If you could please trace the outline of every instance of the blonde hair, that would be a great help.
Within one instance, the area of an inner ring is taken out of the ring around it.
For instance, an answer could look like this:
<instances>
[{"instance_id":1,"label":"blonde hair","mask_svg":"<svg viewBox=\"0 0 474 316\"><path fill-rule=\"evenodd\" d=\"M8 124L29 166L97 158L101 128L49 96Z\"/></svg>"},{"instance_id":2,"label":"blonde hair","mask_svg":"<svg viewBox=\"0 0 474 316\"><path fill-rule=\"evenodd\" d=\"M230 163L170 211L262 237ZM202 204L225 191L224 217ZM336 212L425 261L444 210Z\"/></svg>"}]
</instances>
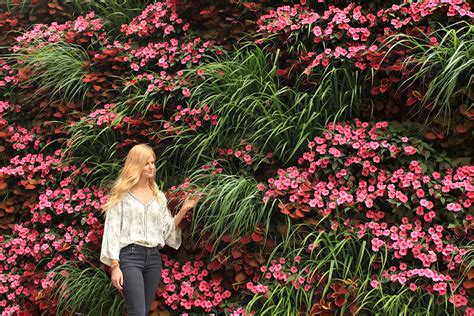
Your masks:
<instances>
[{"instance_id":1,"label":"blonde hair","mask_svg":"<svg viewBox=\"0 0 474 316\"><path fill-rule=\"evenodd\" d=\"M146 164L147 160L152 156L156 160L156 156L153 150L150 146L143 144L139 144L132 147L128 153L123 167L120 172L118 177L111 188L109 201L103 205L102 212L106 212L120 201L123 194L128 192L132 187L138 183L140 175ZM154 197L158 199L161 202L159 195L159 189L155 179L156 174L154 173L153 177L149 177L149 186L152 191Z\"/></svg>"}]
</instances>

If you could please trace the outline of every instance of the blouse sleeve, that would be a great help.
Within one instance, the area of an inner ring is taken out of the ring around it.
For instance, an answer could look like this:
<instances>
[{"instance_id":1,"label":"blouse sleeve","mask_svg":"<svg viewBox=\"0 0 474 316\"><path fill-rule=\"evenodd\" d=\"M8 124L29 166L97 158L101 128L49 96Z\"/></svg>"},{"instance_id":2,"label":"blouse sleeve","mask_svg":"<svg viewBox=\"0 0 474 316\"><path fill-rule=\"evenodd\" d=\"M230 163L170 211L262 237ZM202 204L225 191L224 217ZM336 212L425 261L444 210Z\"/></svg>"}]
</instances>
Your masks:
<instances>
[{"instance_id":1,"label":"blouse sleeve","mask_svg":"<svg viewBox=\"0 0 474 316\"><path fill-rule=\"evenodd\" d=\"M111 260L119 260L120 248L120 243L119 241L121 225L121 217L122 213L121 206L120 202L107 211L102 242L100 261L110 266L111 264Z\"/></svg>"},{"instance_id":2,"label":"blouse sleeve","mask_svg":"<svg viewBox=\"0 0 474 316\"><path fill-rule=\"evenodd\" d=\"M164 233L164 238L165 244L175 249L177 249L180 247L182 239L181 236L181 229L175 226L174 220L165 202L165 207L164 214L165 218Z\"/></svg>"}]
</instances>

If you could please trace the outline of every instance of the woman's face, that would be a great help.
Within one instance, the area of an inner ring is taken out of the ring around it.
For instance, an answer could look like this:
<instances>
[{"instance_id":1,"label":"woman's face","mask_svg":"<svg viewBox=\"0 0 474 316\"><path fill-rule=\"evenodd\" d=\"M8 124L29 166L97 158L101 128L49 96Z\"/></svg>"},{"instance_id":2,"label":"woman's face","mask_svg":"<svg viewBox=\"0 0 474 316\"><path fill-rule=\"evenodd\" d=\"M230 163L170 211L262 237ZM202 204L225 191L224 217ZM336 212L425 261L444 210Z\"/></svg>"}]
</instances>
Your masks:
<instances>
[{"instance_id":1,"label":"woman's face","mask_svg":"<svg viewBox=\"0 0 474 316\"><path fill-rule=\"evenodd\" d=\"M145 165L141 173L140 177L142 178L146 178L146 179L150 178L154 176L155 168L155 160L153 156L150 156L147 160Z\"/></svg>"}]
</instances>

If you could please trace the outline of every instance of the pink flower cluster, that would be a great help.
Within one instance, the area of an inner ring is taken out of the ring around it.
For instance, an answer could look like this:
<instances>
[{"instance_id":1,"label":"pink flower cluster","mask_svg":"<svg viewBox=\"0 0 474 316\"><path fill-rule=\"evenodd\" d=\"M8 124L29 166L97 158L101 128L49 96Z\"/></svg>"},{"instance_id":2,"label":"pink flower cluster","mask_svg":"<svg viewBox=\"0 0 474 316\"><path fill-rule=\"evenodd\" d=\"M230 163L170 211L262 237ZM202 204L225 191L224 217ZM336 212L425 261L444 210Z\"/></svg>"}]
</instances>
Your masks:
<instances>
[{"instance_id":1,"label":"pink flower cluster","mask_svg":"<svg viewBox=\"0 0 474 316\"><path fill-rule=\"evenodd\" d=\"M129 37L126 43L114 42L108 49L118 49L124 54L123 59L134 72L142 72L128 82L128 86L144 83L148 92L173 91L180 88L184 97L189 97L189 91L187 87L189 79L183 77L183 69L201 63L204 55L213 49L212 41L203 41L198 37L188 34L189 25L184 23L177 15L170 3L158 2L149 6L128 25L122 25L121 30ZM137 44L132 35L149 38L144 45Z\"/></svg>"},{"instance_id":2,"label":"pink flower cluster","mask_svg":"<svg viewBox=\"0 0 474 316\"><path fill-rule=\"evenodd\" d=\"M171 3L167 2L157 2L154 4L147 6L143 12L132 20L130 24L126 25L127 24L122 25L121 31L127 35L136 35L139 37L148 37L157 33L162 36L164 36L181 31L187 31L189 27L189 24L184 24L183 20L178 17Z\"/></svg>"},{"instance_id":3,"label":"pink flower cluster","mask_svg":"<svg viewBox=\"0 0 474 316\"><path fill-rule=\"evenodd\" d=\"M57 175L51 172L53 169L60 170L60 168L56 169L62 162L63 153L58 149L53 156L46 156L42 154L27 154L23 156L17 155L10 159L10 165L0 168L0 174L9 177L21 177L22 179L18 181L17 185L27 188L28 180L38 179L37 183L43 185L48 181L54 181Z\"/></svg>"},{"instance_id":4,"label":"pink flower cluster","mask_svg":"<svg viewBox=\"0 0 474 316\"><path fill-rule=\"evenodd\" d=\"M197 64L201 61L203 55L212 45L210 41L202 42L201 38L195 38L185 42L181 42L174 38L172 38L168 41L164 41L156 43L150 42L145 46L130 50L128 57L131 64L130 66L132 70L137 71L153 62L152 66L154 66L160 69L166 70L176 65Z\"/></svg>"},{"instance_id":5,"label":"pink flower cluster","mask_svg":"<svg viewBox=\"0 0 474 316\"><path fill-rule=\"evenodd\" d=\"M4 113L8 112L8 111L11 107L10 103L8 102L10 101L0 101L0 114L3 116Z\"/></svg>"},{"instance_id":6,"label":"pink flower cluster","mask_svg":"<svg viewBox=\"0 0 474 316\"><path fill-rule=\"evenodd\" d=\"M301 290L308 291L312 289L317 281L317 274L309 274L309 270L307 268L302 271L299 267L301 259L301 257L297 256L290 261L284 258L272 259L269 266L261 266L260 270L262 274L261 284L255 284L250 281L246 283L246 288L252 293L256 295L262 295L267 297L269 291L271 291L274 286L280 284L289 284L294 287L295 290Z\"/></svg>"},{"instance_id":7,"label":"pink flower cluster","mask_svg":"<svg viewBox=\"0 0 474 316\"><path fill-rule=\"evenodd\" d=\"M96 110L90 113L89 113L87 117L82 117L81 120L83 122L91 123L99 127L105 126L114 125L114 126L118 124L117 120L118 114L114 113L113 111L114 105L112 104L105 104L103 108L99 109Z\"/></svg>"},{"instance_id":8,"label":"pink flower cluster","mask_svg":"<svg viewBox=\"0 0 474 316\"><path fill-rule=\"evenodd\" d=\"M289 37L294 33L305 33L310 34L310 42L299 57L306 66L304 72L310 74L313 68L319 66L326 67L329 63L346 59L352 60L359 69L363 70L368 66L374 69L379 69L380 57L374 58L379 44L370 45L376 41L381 42L385 35L394 33L403 27L411 27L430 15L447 10L446 16L474 17L468 2L455 0L447 1L412 1L399 5L394 5L387 9L381 9L377 11L371 8L349 3L344 9L331 4L323 13L319 14L308 7L299 5L279 7L268 14L261 16L257 22L259 26L259 32L265 36L273 34L284 34Z\"/></svg>"},{"instance_id":9,"label":"pink flower cluster","mask_svg":"<svg viewBox=\"0 0 474 316\"><path fill-rule=\"evenodd\" d=\"M452 277L448 274L442 274L431 267L442 265L446 267L448 272L455 271L461 267L466 250L458 247L453 241L453 236L443 226L435 224L433 226L424 224L420 219L415 220L413 225L405 216L402 220L403 224L390 226L385 222L380 223L376 222L369 222L359 226L359 236L362 236L368 229L372 236L378 236L371 239L373 251L379 251L381 246L385 246L393 255L392 263L398 261L398 265L392 265L389 269L382 271L382 276L388 281L402 285L409 284L410 290L415 290L419 287L414 282L420 283L422 279L432 282L425 282L422 287L426 291L431 292L435 291L440 295L447 295L447 289L446 284L454 285ZM421 266L422 268L408 269L409 266ZM460 294L465 290L460 289Z\"/></svg>"},{"instance_id":10,"label":"pink flower cluster","mask_svg":"<svg viewBox=\"0 0 474 316\"><path fill-rule=\"evenodd\" d=\"M225 300L231 297L231 292L224 287L222 283L223 281L221 277L213 277L211 273L207 270L204 262L198 258L193 262L188 261L182 264L169 258L167 255L162 255L163 264L162 277L163 286L159 287L158 294L164 299L166 304L175 310L181 307L188 311L204 312L209 313L215 308L223 304Z\"/></svg>"},{"instance_id":11,"label":"pink flower cluster","mask_svg":"<svg viewBox=\"0 0 474 316\"><path fill-rule=\"evenodd\" d=\"M210 109L208 105L204 105L203 107L199 108L191 108L190 105L186 107L179 105L176 108L177 112L171 116L170 121L164 123L163 127L169 131L178 135L182 132L184 128L189 128L192 130L197 130L206 126L208 126L208 122L209 123L216 126L218 117L216 114L212 114Z\"/></svg>"},{"instance_id":12,"label":"pink flower cluster","mask_svg":"<svg viewBox=\"0 0 474 316\"><path fill-rule=\"evenodd\" d=\"M0 88L4 87L6 88L17 85L19 82L19 80L21 72L17 71L16 69L12 68L13 67L0 59Z\"/></svg>"},{"instance_id":13,"label":"pink flower cluster","mask_svg":"<svg viewBox=\"0 0 474 316\"><path fill-rule=\"evenodd\" d=\"M350 215L352 226L358 230L360 238L370 232L372 249L375 253L385 246L391 255L391 262L398 264L385 273L387 280L401 284L426 279L424 290L429 289L430 281L435 283L444 282L453 283L451 275L438 275L434 267L445 268L453 274L463 263L462 236L472 234L472 207L474 200L474 166L463 166L456 169L441 169L424 157L436 157L436 153L426 145L415 139L411 140L389 131L387 122L380 122L372 125L357 120L354 124L330 124L326 131L309 143L309 150L299 160L300 167L291 167L277 170L277 177L269 179L265 199L279 199L281 212L295 218L303 217L310 212L316 212L321 216L331 218L343 210ZM434 289L439 294L444 293L442 286L438 285ZM459 236L450 227L457 227L463 232Z\"/></svg>"},{"instance_id":14,"label":"pink flower cluster","mask_svg":"<svg viewBox=\"0 0 474 316\"><path fill-rule=\"evenodd\" d=\"M87 212L100 209L101 205L106 204L106 196L104 196L102 191L92 191L88 188L82 189L75 191L71 190L71 183L73 182L71 177L65 177L60 184L61 188L53 189L47 189L45 193L40 194L38 203L31 209L32 216L31 220L33 223L38 222L42 224L46 224L52 220L52 216L81 213L85 211Z\"/></svg>"},{"instance_id":15,"label":"pink flower cluster","mask_svg":"<svg viewBox=\"0 0 474 316\"><path fill-rule=\"evenodd\" d=\"M49 168L59 170L69 175L45 188L44 193L40 194L38 203L24 204L30 208L32 216L30 221L25 221L20 225L15 225L10 236L1 236L0 241L0 297L0 306L9 311L19 311L25 302L33 302L39 298L41 291L53 285L44 272L50 270L56 266L72 259L85 260L84 248L97 248L102 230L102 226L99 219L99 206L104 203L106 198L103 191L93 188L76 189L71 177L80 170L73 166L61 166L60 161L56 160L57 165L50 165ZM19 173L13 173L9 176L19 176ZM56 172L52 178L56 180ZM85 168L82 172L89 172ZM50 173L44 173L49 177ZM40 187L38 191L43 191Z\"/></svg>"},{"instance_id":16,"label":"pink flower cluster","mask_svg":"<svg viewBox=\"0 0 474 316\"><path fill-rule=\"evenodd\" d=\"M415 157L414 147L400 139L392 138L387 133L388 123L378 123L369 130L369 124L356 121L355 128L348 124L329 125L327 131L309 143L309 150L298 160L301 165L308 165L303 169L293 167L278 170L278 178L269 178L269 189L266 193L266 198L275 198L281 195L281 191L289 193L288 199L293 209L301 208L305 209L316 208L321 215L326 216L339 206L347 205L370 211L368 217L378 216L377 204L383 205L386 200L393 208L402 205L410 209L408 193L414 192L421 206L432 208L430 201L423 197L434 194L433 189L448 197L443 202L437 198L442 205L452 203L447 209L458 209L461 205L467 210L472 202L472 196L468 194L474 189L471 183L473 168L469 166L462 167L455 172L450 168L443 179L438 171L428 175L424 171L427 167L423 154L430 149L421 148ZM406 161L407 169L403 166L396 168L400 161ZM332 173L336 165L342 169ZM458 192L466 192L458 197ZM454 194L451 198L448 193Z\"/></svg>"},{"instance_id":17,"label":"pink flower cluster","mask_svg":"<svg viewBox=\"0 0 474 316\"><path fill-rule=\"evenodd\" d=\"M0 101L0 131L5 132L6 135L10 126L8 123L14 119L12 116L16 114L21 112L21 107L18 105L14 104L10 104L10 102L8 101Z\"/></svg>"},{"instance_id":18,"label":"pink flower cluster","mask_svg":"<svg viewBox=\"0 0 474 316\"><path fill-rule=\"evenodd\" d=\"M260 152L258 148L257 148L251 144L244 143L235 149L231 148L223 149L218 147L217 152L220 155L234 157L242 161L245 165L252 166L255 162L259 163L264 162L270 163L270 164L274 162L272 158L273 154L270 152L266 154Z\"/></svg>"},{"instance_id":19,"label":"pink flower cluster","mask_svg":"<svg viewBox=\"0 0 474 316\"><path fill-rule=\"evenodd\" d=\"M248 312L247 313L246 308L240 307L238 307L234 309L236 310L231 311L229 315L230 316L251 316L255 315L255 312L253 311Z\"/></svg>"},{"instance_id":20,"label":"pink flower cluster","mask_svg":"<svg viewBox=\"0 0 474 316\"><path fill-rule=\"evenodd\" d=\"M443 226L435 224L433 225L423 225L422 220L416 219L414 224L410 223L408 218L404 217L401 221L405 224L397 225L389 225L385 222L380 223L376 222L369 222L359 226L359 235L362 236L366 231L370 231L372 235L377 237L372 239L372 251L379 251L382 246L385 246L393 252L396 259L401 259L407 256L417 260L424 267L429 267L438 261L440 256L446 264L449 270L454 270L456 266L462 262L462 257L465 253L465 249L460 249L456 246L449 243L445 245L443 241L452 239L449 233Z\"/></svg>"},{"instance_id":21,"label":"pink flower cluster","mask_svg":"<svg viewBox=\"0 0 474 316\"><path fill-rule=\"evenodd\" d=\"M210 171L212 175L213 174L219 174L223 173L224 170L217 160L213 160L213 161L203 165L202 167L201 165L201 169Z\"/></svg>"},{"instance_id":22,"label":"pink flower cluster","mask_svg":"<svg viewBox=\"0 0 474 316\"><path fill-rule=\"evenodd\" d=\"M83 16L79 16L75 21L68 21L63 24L51 23L51 25L39 24L34 25L31 30L16 38L18 44L12 47L14 52L31 46L36 47L42 47L48 44L63 41L71 43L74 42L79 44L92 41L99 42L103 44L107 44L106 33L104 27L99 18L96 18L94 11Z\"/></svg>"},{"instance_id":23,"label":"pink flower cluster","mask_svg":"<svg viewBox=\"0 0 474 316\"><path fill-rule=\"evenodd\" d=\"M175 76L175 74L170 74L163 70L158 73L150 73L146 72L139 74L134 78L126 82L127 87L134 86L138 86L145 85L147 92L161 91L165 91L170 92L180 88L181 79L182 75L182 71L178 71ZM187 90L183 91L183 96L188 97ZM135 69L138 70L138 65Z\"/></svg>"},{"instance_id":24,"label":"pink flower cluster","mask_svg":"<svg viewBox=\"0 0 474 316\"><path fill-rule=\"evenodd\" d=\"M6 142L11 143L12 149L16 151L20 151L24 150L28 147L30 143L33 143L32 148L38 151L41 140L42 142L43 137L41 133L41 129L38 125L29 129L29 130L21 126L14 124L10 124L6 129L8 134L6 138L5 137Z\"/></svg>"}]
</instances>

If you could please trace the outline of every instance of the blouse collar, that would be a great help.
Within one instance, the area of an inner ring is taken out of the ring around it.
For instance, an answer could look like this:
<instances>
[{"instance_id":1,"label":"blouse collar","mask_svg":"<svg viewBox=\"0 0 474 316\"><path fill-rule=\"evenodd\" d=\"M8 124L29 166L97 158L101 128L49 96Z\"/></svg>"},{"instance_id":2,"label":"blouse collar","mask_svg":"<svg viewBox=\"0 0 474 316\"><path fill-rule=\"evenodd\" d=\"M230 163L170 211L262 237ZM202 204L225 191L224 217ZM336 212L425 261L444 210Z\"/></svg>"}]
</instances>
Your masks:
<instances>
[{"instance_id":1,"label":"blouse collar","mask_svg":"<svg viewBox=\"0 0 474 316\"><path fill-rule=\"evenodd\" d=\"M132 193L129 191L128 190L128 194L134 199L143 205L147 207L151 205L155 200L156 202L156 198L154 197L147 203L145 203L142 201Z\"/></svg>"}]
</instances>

